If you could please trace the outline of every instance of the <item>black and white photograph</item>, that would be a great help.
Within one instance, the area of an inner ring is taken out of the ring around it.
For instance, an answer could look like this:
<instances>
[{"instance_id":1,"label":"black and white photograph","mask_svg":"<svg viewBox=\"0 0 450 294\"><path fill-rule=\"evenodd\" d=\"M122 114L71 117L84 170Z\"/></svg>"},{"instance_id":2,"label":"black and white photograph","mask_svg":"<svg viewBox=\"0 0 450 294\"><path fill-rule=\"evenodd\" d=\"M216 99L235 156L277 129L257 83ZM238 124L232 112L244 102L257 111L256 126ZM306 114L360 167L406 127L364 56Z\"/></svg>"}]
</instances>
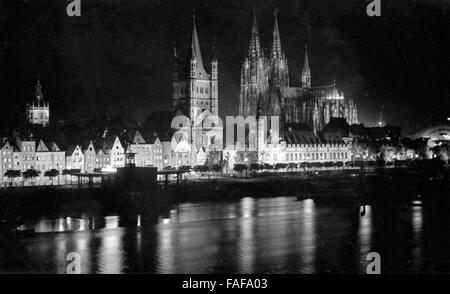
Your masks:
<instances>
[{"instance_id":1,"label":"black and white photograph","mask_svg":"<svg viewBox=\"0 0 450 294\"><path fill-rule=\"evenodd\" d=\"M0 274L158 274L178 275L179 281L171 283L174 290L195 289L207 291L274 288L272 275L339 274L377 275L392 274L450 274L450 0L0 0Z\"/></svg>"}]
</instances>

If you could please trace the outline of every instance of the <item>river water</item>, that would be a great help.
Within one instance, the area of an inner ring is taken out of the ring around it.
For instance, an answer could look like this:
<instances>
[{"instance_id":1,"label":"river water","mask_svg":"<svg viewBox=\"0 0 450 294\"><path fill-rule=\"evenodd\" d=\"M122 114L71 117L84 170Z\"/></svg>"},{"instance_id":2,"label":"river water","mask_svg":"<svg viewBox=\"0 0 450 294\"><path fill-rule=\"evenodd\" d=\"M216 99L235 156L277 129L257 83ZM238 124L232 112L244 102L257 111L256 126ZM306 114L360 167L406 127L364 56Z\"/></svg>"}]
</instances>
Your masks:
<instances>
[{"instance_id":1,"label":"river water","mask_svg":"<svg viewBox=\"0 0 450 294\"><path fill-rule=\"evenodd\" d=\"M0 268L2 272L34 272L65 273L68 262L66 258L68 253L75 252L80 255L81 273L365 273L368 264L367 253L374 251L381 255L381 273L450 273L450 241L449 202L430 203L417 200L413 202L374 204L365 207L365 215L361 216L362 207L351 204L332 205L311 200L297 201L295 197L275 197L271 198L247 198L226 202L209 202L174 204L167 212L148 222L144 214L124 217L116 215L82 215L78 217L40 218L22 225L20 230L34 229L36 233L19 235L13 240L3 240L3 248L9 248L8 253L0 254Z\"/></svg>"}]
</instances>

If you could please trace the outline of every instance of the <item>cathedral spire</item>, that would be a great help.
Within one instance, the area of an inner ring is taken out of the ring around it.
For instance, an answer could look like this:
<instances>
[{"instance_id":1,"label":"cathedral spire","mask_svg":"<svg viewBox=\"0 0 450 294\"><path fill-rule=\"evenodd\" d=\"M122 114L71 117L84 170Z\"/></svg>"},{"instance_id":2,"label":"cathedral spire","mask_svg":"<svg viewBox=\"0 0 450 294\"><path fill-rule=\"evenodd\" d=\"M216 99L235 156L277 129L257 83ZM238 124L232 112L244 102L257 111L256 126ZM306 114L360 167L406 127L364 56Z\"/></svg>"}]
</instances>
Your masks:
<instances>
[{"instance_id":1,"label":"cathedral spire","mask_svg":"<svg viewBox=\"0 0 450 294\"><path fill-rule=\"evenodd\" d=\"M274 58L282 58L282 54L281 45L280 35L278 25L278 21L277 17L278 15L278 9L275 9L274 12L274 21L273 40L271 53L271 57Z\"/></svg>"},{"instance_id":2,"label":"cathedral spire","mask_svg":"<svg viewBox=\"0 0 450 294\"><path fill-rule=\"evenodd\" d=\"M261 53L260 41L259 37L257 21L256 12L256 8L254 8L253 11L252 29L248 55L253 59L254 58L259 58Z\"/></svg>"},{"instance_id":3,"label":"cathedral spire","mask_svg":"<svg viewBox=\"0 0 450 294\"><path fill-rule=\"evenodd\" d=\"M310 88L311 86L311 75L309 66L308 51L307 45L305 45L305 52L304 61L304 65L301 78L302 82L302 87Z\"/></svg>"}]
</instances>

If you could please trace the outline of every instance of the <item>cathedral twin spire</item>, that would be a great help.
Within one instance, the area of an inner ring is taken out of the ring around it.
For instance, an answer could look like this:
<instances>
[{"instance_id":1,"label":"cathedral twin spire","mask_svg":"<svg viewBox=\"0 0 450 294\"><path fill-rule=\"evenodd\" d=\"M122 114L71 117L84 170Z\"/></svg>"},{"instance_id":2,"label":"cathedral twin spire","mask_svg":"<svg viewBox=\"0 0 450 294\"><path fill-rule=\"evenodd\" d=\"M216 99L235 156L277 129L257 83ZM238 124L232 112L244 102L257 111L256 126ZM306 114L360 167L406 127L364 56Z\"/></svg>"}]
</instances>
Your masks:
<instances>
[{"instance_id":1,"label":"cathedral twin spire","mask_svg":"<svg viewBox=\"0 0 450 294\"><path fill-rule=\"evenodd\" d=\"M270 50L270 54L266 57L262 49L258 31L258 27L256 14L256 10L253 8L253 16L250 42L248 48L248 53L244 65L242 76L243 81L247 80L251 83L271 83L275 86L289 86L289 77L287 61L281 46L281 41L277 18L278 14L278 10L274 10L274 24L272 46ZM245 71L246 67L250 68L250 72Z\"/></svg>"},{"instance_id":2,"label":"cathedral twin spire","mask_svg":"<svg viewBox=\"0 0 450 294\"><path fill-rule=\"evenodd\" d=\"M287 59L282 49L278 21L278 10L274 9L274 23L272 45L268 59L265 58L261 47L257 23L256 10L253 8L253 13L251 37L248 49L247 63L257 62L260 58L270 67L269 71L271 82L276 86L289 86L289 76ZM307 47L305 45L305 51L304 66L301 78L302 87L311 88L311 76L307 51Z\"/></svg>"}]
</instances>

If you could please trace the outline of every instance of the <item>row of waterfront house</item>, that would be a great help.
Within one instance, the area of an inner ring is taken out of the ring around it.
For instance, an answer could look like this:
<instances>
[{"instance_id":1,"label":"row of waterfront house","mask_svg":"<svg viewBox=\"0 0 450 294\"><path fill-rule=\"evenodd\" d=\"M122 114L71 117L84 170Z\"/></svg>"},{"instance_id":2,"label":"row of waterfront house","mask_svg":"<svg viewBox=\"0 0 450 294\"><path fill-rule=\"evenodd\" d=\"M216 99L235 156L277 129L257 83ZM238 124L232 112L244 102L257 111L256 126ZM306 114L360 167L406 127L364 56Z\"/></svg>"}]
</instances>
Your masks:
<instances>
[{"instance_id":1,"label":"row of waterfront house","mask_svg":"<svg viewBox=\"0 0 450 294\"><path fill-rule=\"evenodd\" d=\"M70 180L70 172L90 173L95 172L112 172L116 169L126 165L126 154L132 154L134 159L133 164L138 167L155 167L159 170L166 168L177 168L181 166L203 165L208 163L209 152L203 148L196 150L191 150L191 145L183 140L176 142L174 138L166 139L161 139L156 136L145 138L138 130L134 130L121 137L113 136L63 147L54 141L49 141L29 136L25 138L17 136L14 142L6 138L2 138L0 150L0 186L39 185L51 185L57 180L60 185ZM352 160L352 153L351 142L341 139L327 140L316 137L308 137L291 135L288 140L273 144L268 144L255 153L248 152L238 146L227 146L224 150L219 152L218 160L213 164L222 164L225 171L232 171L235 164L248 164L256 162L272 164L283 163L322 162L330 161L337 162L344 162ZM22 174L30 170L38 171L36 175L32 180L28 180ZM192 153L196 153L195 163L192 158ZM13 177L11 171L17 171ZM50 176L49 171L56 175Z\"/></svg>"},{"instance_id":2,"label":"row of waterfront house","mask_svg":"<svg viewBox=\"0 0 450 294\"><path fill-rule=\"evenodd\" d=\"M94 140L83 143L61 147L54 141L48 141L31 136L25 137L17 136L14 141L4 137L0 143L0 182L1 186L14 185L26 185L30 184L43 185L52 184L55 177L59 183L66 181L69 176L65 176L67 171L91 173L96 172L113 171L117 168L125 166L125 153L135 153L135 166L152 166L162 169L163 165L162 144L158 137L146 140L136 130L131 141L121 139L117 136L112 136L98 141ZM23 174L30 170L37 171L36 176L32 181L27 182ZM52 169L58 176L50 178L47 173ZM14 174L10 171L19 171Z\"/></svg>"}]
</instances>

